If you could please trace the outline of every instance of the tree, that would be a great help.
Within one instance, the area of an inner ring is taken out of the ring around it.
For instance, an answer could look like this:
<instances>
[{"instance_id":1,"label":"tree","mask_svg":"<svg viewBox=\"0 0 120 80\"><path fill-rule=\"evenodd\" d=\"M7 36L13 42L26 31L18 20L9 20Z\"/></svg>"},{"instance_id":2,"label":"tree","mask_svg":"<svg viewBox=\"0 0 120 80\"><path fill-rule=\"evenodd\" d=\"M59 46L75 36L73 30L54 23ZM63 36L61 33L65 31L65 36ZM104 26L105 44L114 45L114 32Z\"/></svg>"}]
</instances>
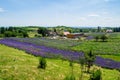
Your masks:
<instances>
[{"instance_id":1,"label":"tree","mask_svg":"<svg viewBox=\"0 0 120 80\"><path fill-rule=\"evenodd\" d=\"M46 59L42 57L42 58L39 59L39 64L38 68L45 69L46 69L47 64Z\"/></svg>"},{"instance_id":2,"label":"tree","mask_svg":"<svg viewBox=\"0 0 120 80\"><path fill-rule=\"evenodd\" d=\"M10 27L9 26L8 31L14 31L14 27Z\"/></svg>"},{"instance_id":3,"label":"tree","mask_svg":"<svg viewBox=\"0 0 120 80\"><path fill-rule=\"evenodd\" d=\"M41 27L40 27L37 32L39 33L37 34L42 34L43 37L47 36L48 32L47 28Z\"/></svg>"},{"instance_id":4,"label":"tree","mask_svg":"<svg viewBox=\"0 0 120 80\"><path fill-rule=\"evenodd\" d=\"M102 35L101 38L103 42L109 38L105 35Z\"/></svg>"},{"instance_id":5,"label":"tree","mask_svg":"<svg viewBox=\"0 0 120 80\"><path fill-rule=\"evenodd\" d=\"M73 76L73 61L70 61L69 67L70 65L72 73Z\"/></svg>"},{"instance_id":6,"label":"tree","mask_svg":"<svg viewBox=\"0 0 120 80\"><path fill-rule=\"evenodd\" d=\"M13 33L10 31L5 31L4 34L5 37L12 37Z\"/></svg>"},{"instance_id":7,"label":"tree","mask_svg":"<svg viewBox=\"0 0 120 80\"><path fill-rule=\"evenodd\" d=\"M1 27L0 32L2 34L4 34L5 30L5 28L3 27Z\"/></svg>"},{"instance_id":8,"label":"tree","mask_svg":"<svg viewBox=\"0 0 120 80\"><path fill-rule=\"evenodd\" d=\"M56 28L54 28L54 32L57 32Z\"/></svg>"},{"instance_id":9,"label":"tree","mask_svg":"<svg viewBox=\"0 0 120 80\"><path fill-rule=\"evenodd\" d=\"M97 31L100 32L101 32L101 27L99 25Z\"/></svg>"},{"instance_id":10,"label":"tree","mask_svg":"<svg viewBox=\"0 0 120 80\"><path fill-rule=\"evenodd\" d=\"M93 64L95 60L95 56L90 49L90 52L85 54L85 58L87 67L87 71L89 74L90 69Z\"/></svg>"},{"instance_id":11,"label":"tree","mask_svg":"<svg viewBox=\"0 0 120 80\"><path fill-rule=\"evenodd\" d=\"M96 41L98 41L99 40L99 36L95 36Z\"/></svg>"},{"instance_id":12,"label":"tree","mask_svg":"<svg viewBox=\"0 0 120 80\"><path fill-rule=\"evenodd\" d=\"M29 37L27 33L28 32L23 32L22 35L23 33L23 37Z\"/></svg>"}]
</instances>

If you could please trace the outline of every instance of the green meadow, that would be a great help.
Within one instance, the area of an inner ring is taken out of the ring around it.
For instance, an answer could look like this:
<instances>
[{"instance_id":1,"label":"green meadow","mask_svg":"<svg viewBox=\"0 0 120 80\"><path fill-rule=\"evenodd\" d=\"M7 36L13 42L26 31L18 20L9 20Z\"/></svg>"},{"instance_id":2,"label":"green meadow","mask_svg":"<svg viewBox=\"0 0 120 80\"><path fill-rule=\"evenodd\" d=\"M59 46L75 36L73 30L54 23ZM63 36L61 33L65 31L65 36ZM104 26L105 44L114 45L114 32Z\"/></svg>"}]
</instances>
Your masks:
<instances>
[{"instance_id":1,"label":"green meadow","mask_svg":"<svg viewBox=\"0 0 120 80\"><path fill-rule=\"evenodd\" d=\"M45 70L41 69L39 69L37 68L39 61L39 57L36 57L32 55L28 54L23 51L9 47L2 45L0 45L0 80L64 80L64 79L66 76L71 74L71 66L70 68L69 63L68 61L64 61L59 59L46 59L47 61L47 68ZM116 70L112 70L108 69L100 68L102 72L102 80L118 80L118 78L120 74L120 72ZM74 63L73 72L76 78L76 80L79 80L79 77L81 73L80 66L78 63ZM86 73L84 73L84 80L88 80L89 79L89 75ZM95 66L93 66L96 68L99 68Z\"/></svg>"}]
</instances>

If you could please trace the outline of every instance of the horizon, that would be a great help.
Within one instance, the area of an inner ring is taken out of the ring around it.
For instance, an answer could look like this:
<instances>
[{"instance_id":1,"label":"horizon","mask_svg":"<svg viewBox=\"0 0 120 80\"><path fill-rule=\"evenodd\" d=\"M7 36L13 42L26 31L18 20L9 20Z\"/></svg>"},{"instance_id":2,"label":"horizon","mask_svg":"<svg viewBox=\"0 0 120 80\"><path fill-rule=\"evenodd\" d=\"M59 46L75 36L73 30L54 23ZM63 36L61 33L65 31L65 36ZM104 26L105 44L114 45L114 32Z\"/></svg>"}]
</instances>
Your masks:
<instances>
[{"instance_id":1,"label":"horizon","mask_svg":"<svg viewBox=\"0 0 120 80\"><path fill-rule=\"evenodd\" d=\"M58 25L56 26L0 26L1 27L6 27L4 28L11 27L32 27L30 28L34 27L38 28L36 27L43 27L50 28L51 27L51 28L60 26L60 27L64 26L64 27L77 28L99 28L97 27L106 28L119 28L120 26L66 26L62 25Z\"/></svg>"},{"instance_id":2,"label":"horizon","mask_svg":"<svg viewBox=\"0 0 120 80\"><path fill-rule=\"evenodd\" d=\"M70 26L68 27L76 26L95 27L101 26L102 27L119 27L120 25L120 14L119 16L120 11L119 6L120 8L120 1L118 0L33 0L3 0L1 1L0 2L0 26L54 26L61 25Z\"/></svg>"}]
</instances>

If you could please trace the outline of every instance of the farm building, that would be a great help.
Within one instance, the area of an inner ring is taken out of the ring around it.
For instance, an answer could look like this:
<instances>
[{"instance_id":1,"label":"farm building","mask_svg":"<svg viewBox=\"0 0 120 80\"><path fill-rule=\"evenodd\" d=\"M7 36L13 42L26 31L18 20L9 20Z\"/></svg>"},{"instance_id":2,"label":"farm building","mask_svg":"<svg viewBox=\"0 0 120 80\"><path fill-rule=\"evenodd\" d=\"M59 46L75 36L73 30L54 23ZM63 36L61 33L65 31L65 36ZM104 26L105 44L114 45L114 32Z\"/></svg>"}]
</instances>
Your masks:
<instances>
[{"instance_id":1,"label":"farm building","mask_svg":"<svg viewBox=\"0 0 120 80\"><path fill-rule=\"evenodd\" d=\"M66 36L71 33L69 32L63 32L63 35Z\"/></svg>"},{"instance_id":2,"label":"farm building","mask_svg":"<svg viewBox=\"0 0 120 80\"><path fill-rule=\"evenodd\" d=\"M77 38L85 36L83 33L73 33L71 34L67 34L67 38Z\"/></svg>"},{"instance_id":3,"label":"farm building","mask_svg":"<svg viewBox=\"0 0 120 80\"><path fill-rule=\"evenodd\" d=\"M109 29L107 29L106 32L109 33L113 32L113 30Z\"/></svg>"}]
</instances>

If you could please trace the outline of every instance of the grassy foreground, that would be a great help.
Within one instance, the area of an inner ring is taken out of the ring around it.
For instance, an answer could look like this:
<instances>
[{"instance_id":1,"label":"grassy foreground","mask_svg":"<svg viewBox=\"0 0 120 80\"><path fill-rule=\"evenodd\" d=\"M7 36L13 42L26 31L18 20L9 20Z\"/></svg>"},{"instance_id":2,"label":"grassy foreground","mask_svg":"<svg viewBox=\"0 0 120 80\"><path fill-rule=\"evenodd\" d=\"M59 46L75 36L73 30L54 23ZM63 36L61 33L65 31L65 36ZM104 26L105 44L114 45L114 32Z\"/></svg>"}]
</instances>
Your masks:
<instances>
[{"instance_id":1,"label":"grassy foreground","mask_svg":"<svg viewBox=\"0 0 120 80\"><path fill-rule=\"evenodd\" d=\"M23 51L22 51L12 48L2 45L0 45L0 80L63 80L65 77L66 76L70 74L71 73L71 69L69 65L69 62L68 61L64 61L55 59L47 59L47 66L46 70L39 69L37 68L39 59L38 57L35 57L31 55L27 54ZM117 80L117 78L119 74L119 72L115 70L103 69L102 67L101 71L102 69L102 79L105 80ZM80 68L79 64L75 63L74 64L74 74L77 80L79 79L80 73ZM89 76L86 74L84 74L84 80L88 80Z\"/></svg>"}]
</instances>

